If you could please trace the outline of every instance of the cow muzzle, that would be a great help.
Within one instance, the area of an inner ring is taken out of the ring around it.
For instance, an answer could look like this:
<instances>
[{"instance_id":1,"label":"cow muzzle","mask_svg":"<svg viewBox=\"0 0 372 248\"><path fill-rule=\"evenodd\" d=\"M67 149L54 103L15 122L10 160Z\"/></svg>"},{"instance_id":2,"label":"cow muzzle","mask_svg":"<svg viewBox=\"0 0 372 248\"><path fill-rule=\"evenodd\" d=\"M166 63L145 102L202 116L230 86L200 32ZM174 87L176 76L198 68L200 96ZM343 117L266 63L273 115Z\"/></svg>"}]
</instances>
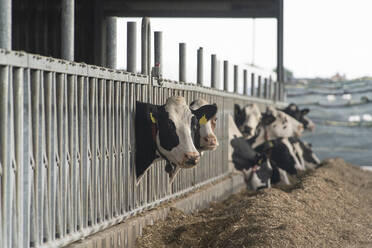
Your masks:
<instances>
[{"instance_id":1,"label":"cow muzzle","mask_svg":"<svg viewBox=\"0 0 372 248\"><path fill-rule=\"evenodd\" d=\"M189 152L184 154L184 157L182 165L180 165L180 167L187 168L191 168L197 165L200 159L200 154L196 152Z\"/></svg>"},{"instance_id":2,"label":"cow muzzle","mask_svg":"<svg viewBox=\"0 0 372 248\"><path fill-rule=\"evenodd\" d=\"M202 150L215 150L219 144L216 137L213 135L209 135L206 137L204 137L204 143L202 147Z\"/></svg>"}]
</instances>

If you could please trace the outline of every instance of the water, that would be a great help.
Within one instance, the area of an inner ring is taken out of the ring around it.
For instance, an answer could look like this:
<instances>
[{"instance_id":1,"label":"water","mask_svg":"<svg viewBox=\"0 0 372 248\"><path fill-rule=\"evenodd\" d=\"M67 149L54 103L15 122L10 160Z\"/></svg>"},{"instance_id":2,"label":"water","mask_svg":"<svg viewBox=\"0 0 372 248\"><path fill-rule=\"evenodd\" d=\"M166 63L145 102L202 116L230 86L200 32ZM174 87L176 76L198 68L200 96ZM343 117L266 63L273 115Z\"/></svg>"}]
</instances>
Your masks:
<instances>
[{"instance_id":1,"label":"water","mask_svg":"<svg viewBox=\"0 0 372 248\"><path fill-rule=\"evenodd\" d=\"M287 87L287 101L296 103L301 108L310 108L309 117L313 120L316 125L316 129L314 133L305 133L303 139L313 144L313 149L321 159L332 157L340 157L351 163L363 166L372 166L372 81L363 81L365 82L319 83L313 82L306 85L291 85Z\"/></svg>"}]
</instances>

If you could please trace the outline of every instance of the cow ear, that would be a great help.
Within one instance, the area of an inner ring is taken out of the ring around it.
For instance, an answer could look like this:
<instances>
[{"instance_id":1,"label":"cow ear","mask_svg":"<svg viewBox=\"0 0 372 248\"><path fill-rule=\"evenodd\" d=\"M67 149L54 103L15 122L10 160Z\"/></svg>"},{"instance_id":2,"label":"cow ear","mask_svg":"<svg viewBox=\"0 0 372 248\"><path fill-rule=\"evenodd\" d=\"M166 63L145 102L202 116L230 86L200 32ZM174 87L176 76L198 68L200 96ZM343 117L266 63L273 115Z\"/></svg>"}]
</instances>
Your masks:
<instances>
[{"instance_id":1,"label":"cow ear","mask_svg":"<svg viewBox=\"0 0 372 248\"><path fill-rule=\"evenodd\" d=\"M304 108L306 109L301 110L301 114L304 115L308 114L310 111L308 108Z\"/></svg>"},{"instance_id":2,"label":"cow ear","mask_svg":"<svg viewBox=\"0 0 372 248\"><path fill-rule=\"evenodd\" d=\"M266 126L272 124L276 119L273 115L269 114L265 114L265 112L262 116L262 117L261 121L264 126Z\"/></svg>"},{"instance_id":3,"label":"cow ear","mask_svg":"<svg viewBox=\"0 0 372 248\"><path fill-rule=\"evenodd\" d=\"M198 120L199 121L203 120L203 122L209 121L212 117L216 115L217 111L217 105L215 104L209 104L207 105L201 106L199 109L195 110L191 110L191 112L195 115Z\"/></svg>"},{"instance_id":4,"label":"cow ear","mask_svg":"<svg viewBox=\"0 0 372 248\"><path fill-rule=\"evenodd\" d=\"M157 124L158 118L159 106L154 106L150 109L149 110L149 118L151 122L155 124L156 122Z\"/></svg>"}]
</instances>

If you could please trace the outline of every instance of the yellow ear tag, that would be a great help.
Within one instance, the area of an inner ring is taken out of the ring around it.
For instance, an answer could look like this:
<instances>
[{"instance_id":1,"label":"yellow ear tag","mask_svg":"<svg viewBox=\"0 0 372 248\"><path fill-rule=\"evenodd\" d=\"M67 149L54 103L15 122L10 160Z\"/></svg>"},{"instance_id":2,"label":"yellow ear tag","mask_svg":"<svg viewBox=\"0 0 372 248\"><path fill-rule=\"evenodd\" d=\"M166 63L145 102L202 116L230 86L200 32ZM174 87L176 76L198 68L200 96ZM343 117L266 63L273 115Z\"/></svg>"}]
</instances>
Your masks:
<instances>
[{"instance_id":1,"label":"yellow ear tag","mask_svg":"<svg viewBox=\"0 0 372 248\"><path fill-rule=\"evenodd\" d=\"M272 141L270 141L269 144L270 147L274 147L274 145Z\"/></svg>"},{"instance_id":2,"label":"yellow ear tag","mask_svg":"<svg viewBox=\"0 0 372 248\"><path fill-rule=\"evenodd\" d=\"M156 120L153 116L151 112L150 113L150 118L153 124L154 123L155 125L156 121Z\"/></svg>"},{"instance_id":3,"label":"yellow ear tag","mask_svg":"<svg viewBox=\"0 0 372 248\"><path fill-rule=\"evenodd\" d=\"M199 123L201 125L205 125L207 122L208 121L205 115L204 115L200 118Z\"/></svg>"}]
</instances>

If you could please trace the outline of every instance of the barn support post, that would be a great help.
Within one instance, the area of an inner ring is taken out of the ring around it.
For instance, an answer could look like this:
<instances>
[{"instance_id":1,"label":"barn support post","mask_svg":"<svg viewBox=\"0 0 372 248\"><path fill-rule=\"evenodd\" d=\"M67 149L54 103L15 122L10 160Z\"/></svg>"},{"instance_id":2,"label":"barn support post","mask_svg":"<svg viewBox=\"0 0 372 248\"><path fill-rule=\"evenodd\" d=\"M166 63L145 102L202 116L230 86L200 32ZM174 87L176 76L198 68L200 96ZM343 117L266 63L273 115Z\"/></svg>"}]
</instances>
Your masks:
<instances>
[{"instance_id":1,"label":"barn support post","mask_svg":"<svg viewBox=\"0 0 372 248\"><path fill-rule=\"evenodd\" d=\"M234 65L234 92L237 93L238 93L238 65Z\"/></svg>"},{"instance_id":2,"label":"barn support post","mask_svg":"<svg viewBox=\"0 0 372 248\"><path fill-rule=\"evenodd\" d=\"M255 74L253 73L251 73L251 96L255 96Z\"/></svg>"},{"instance_id":3,"label":"barn support post","mask_svg":"<svg viewBox=\"0 0 372 248\"><path fill-rule=\"evenodd\" d=\"M109 68L116 69L117 57L116 52L117 54L117 45L116 41L117 33L117 27L116 18L114 17L108 17L106 20L106 66Z\"/></svg>"},{"instance_id":4,"label":"barn support post","mask_svg":"<svg viewBox=\"0 0 372 248\"><path fill-rule=\"evenodd\" d=\"M12 29L11 25L12 21L12 1L10 0L0 0L0 48L11 50L12 48L12 44L11 40L12 36Z\"/></svg>"},{"instance_id":5,"label":"barn support post","mask_svg":"<svg viewBox=\"0 0 372 248\"><path fill-rule=\"evenodd\" d=\"M154 61L155 67L157 71L155 74L160 77L162 76L162 66L163 68L162 61L162 33L161 31L157 31L155 32L154 33L154 54L155 52Z\"/></svg>"},{"instance_id":6,"label":"barn support post","mask_svg":"<svg viewBox=\"0 0 372 248\"><path fill-rule=\"evenodd\" d=\"M243 93L244 95L248 95L248 82L247 71L245 68L243 71Z\"/></svg>"},{"instance_id":7,"label":"barn support post","mask_svg":"<svg viewBox=\"0 0 372 248\"><path fill-rule=\"evenodd\" d=\"M62 59L68 60L70 61L74 61L74 29L75 17L74 19L75 13L74 14L75 8L75 1L73 0L62 0L61 7L61 12L62 10L61 17L62 15L61 26L61 55Z\"/></svg>"},{"instance_id":8,"label":"barn support post","mask_svg":"<svg viewBox=\"0 0 372 248\"><path fill-rule=\"evenodd\" d=\"M149 75L150 74L151 66L151 31L150 20L147 16L142 19L141 32L141 73L145 75Z\"/></svg>"},{"instance_id":9,"label":"barn support post","mask_svg":"<svg viewBox=\"0 0 372 248\"><path fill-rule=\"evenodd\" d=\"M199 85L203 85L203 49L201 46L197 51L197 84Z\"/></svg>"},{"instance_id":10,"label":"barn support post","mask_svg":"<svg viewBox=\"0 0 372 248\"><path fill-rule=\"evenodd\" d=\"M186 82L186 43L179 43L179 81L182 82Z\"/></svg>"},{"instance_id":11,"label":"barn support post","mask_svg":"<svg viewBox=\"0 0 372 248\"><path fill-rule=\"evenodd\" d=\"M278 0L277 3L277 80L280 84L280 92L281 92L280 96L280 100L284 100L284 76L283 57L283 53L284 55L283 48L283 24L284 20L283 9L283 0Z\"/></svg>"},{"instance_id":12,"label":"barn support post","mask_svg":"<svg viewBox=\"0 0 372 248\"><path fill-rule=\"evenodd\" d=\"M137 35L137 29L136 22L127 22L127 71L130 72L136 73L137 53L136 55Z\"/></svg>"},{"instance_id":13,"label":"barn support post","mask_svg":"<svg viewBox=\"0 0 372 248\"><path fill-rule=\"evenodd\" d=\"M229 64L227 60L224 60L224 89L223 87L224 91L228 91L228 74Z\"/></svg>"},{"instance_id":14,"label":"barn support post","mask_svg":"<svg viewBox=\"0 0 372 248\"><path fill-rule=\"evenodd\" d=\"M216 54L212 54L211 57L211 88L217 88L217 59Z\"/></svg>"}]
</instances>

